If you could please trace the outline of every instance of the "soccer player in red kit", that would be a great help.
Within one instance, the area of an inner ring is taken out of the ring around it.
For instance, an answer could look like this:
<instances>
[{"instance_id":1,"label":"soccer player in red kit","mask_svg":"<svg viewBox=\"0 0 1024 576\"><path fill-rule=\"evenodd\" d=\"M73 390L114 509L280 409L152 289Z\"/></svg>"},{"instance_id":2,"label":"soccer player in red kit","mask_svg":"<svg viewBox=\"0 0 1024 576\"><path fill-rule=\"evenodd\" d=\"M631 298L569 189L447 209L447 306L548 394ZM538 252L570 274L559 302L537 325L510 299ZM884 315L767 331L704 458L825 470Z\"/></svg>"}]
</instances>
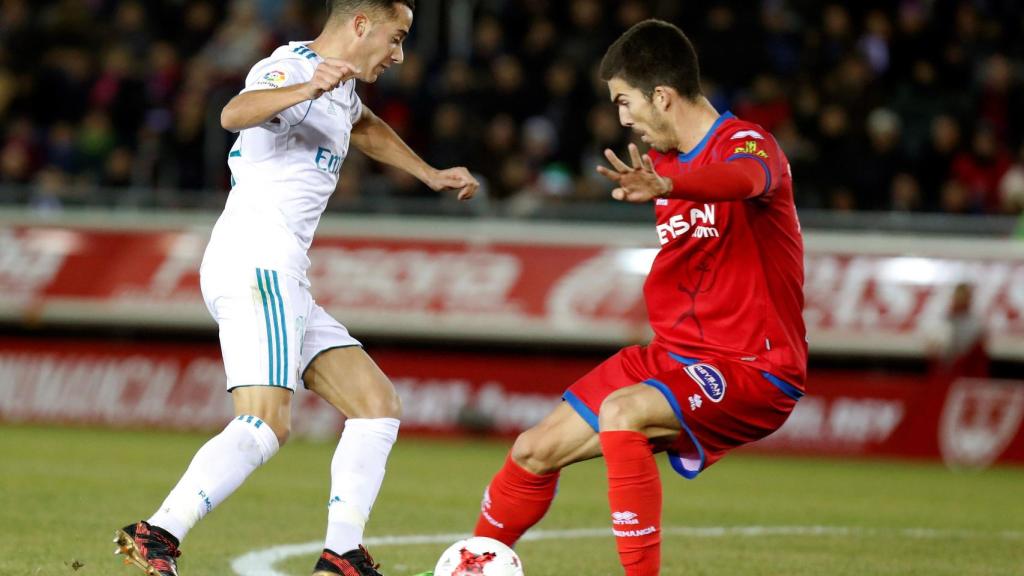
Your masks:
<instances>
[{"instance_id":1,"label":"soccer player in red kit","mask_svg":"<svg viewBox=\"0 0 1024 576\"><path fill-rule=\"evenodd\" d=\"M599 69L623 123L653 149L644 156L631 144L628 165L609 150L605 151L612 168L597 168L617 185L612 194L618 201L653 202L660 249L645 284L644 293L654 338L648 345L626 347L568 388L560 405L540 423L518 437L504 465L486 489L475 533L512 544L544 515L553 500L560 468L603 455L606 463L611 523L626 576L654 576L660 572L661 509L662 489L653 453L665 451L675 472L692 479L733 448L760 439L781 427L803 393L807 351L802 313L803 251L788 162L773 137L760 126L717 112L701 92L696 52L682 31L667 22L648 20L633 26L609 47Z\"/></svg>"}]
</instances>

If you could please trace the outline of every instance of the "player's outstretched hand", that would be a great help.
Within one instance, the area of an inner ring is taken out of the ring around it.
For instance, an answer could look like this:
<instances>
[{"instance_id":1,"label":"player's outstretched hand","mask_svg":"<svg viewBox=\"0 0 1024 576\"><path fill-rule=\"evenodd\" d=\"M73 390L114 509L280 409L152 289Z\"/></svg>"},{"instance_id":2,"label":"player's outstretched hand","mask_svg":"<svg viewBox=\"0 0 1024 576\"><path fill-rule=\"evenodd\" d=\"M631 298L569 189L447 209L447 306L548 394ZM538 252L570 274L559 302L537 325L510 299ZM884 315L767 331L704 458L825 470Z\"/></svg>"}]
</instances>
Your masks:
<instances>
[{"instance_id":1,"label":"player's outstretched hand","mask_svg":"<svg viewBox=\"0 0 1024 576\"><path fill-rule=\"evenodd\" d=\"M357 75L361 71L350 63L336 58L325 58L317 66L312 79L308 82L310 99L317 99L324 93L335 89L342 83Z\"/></svg>"},{"instance_id":2,"label":"player's outstretched hand","mask_svg":"<svg viewBox=\"0 0 1024 576\"><path fill-rule=\"evenodd\" d=\"M437 191L458 190L458 200L468 200L474 196L480 185L465 167L456 167L443 170L436 171L428 184L433 190Z\"/></svg>"},{"instance_id":3,"label":"player's outstretched hand","mask_svg":"<svg viewBox=\"0 0 1024 576\"><path fill-rule=\"evenodd\" d=\"M631 143L628 148L633 166L626 165L611 149L605 149L604 153L614 171L603 166L597 166L596 170L618 186L611 193L616 200L640 203L649 201L655 198L665 197L671 190L671 182L667 179L660 176L655 172L653 164L649 156L640 154L637 146Z\"/></svg>"}]
</instances>

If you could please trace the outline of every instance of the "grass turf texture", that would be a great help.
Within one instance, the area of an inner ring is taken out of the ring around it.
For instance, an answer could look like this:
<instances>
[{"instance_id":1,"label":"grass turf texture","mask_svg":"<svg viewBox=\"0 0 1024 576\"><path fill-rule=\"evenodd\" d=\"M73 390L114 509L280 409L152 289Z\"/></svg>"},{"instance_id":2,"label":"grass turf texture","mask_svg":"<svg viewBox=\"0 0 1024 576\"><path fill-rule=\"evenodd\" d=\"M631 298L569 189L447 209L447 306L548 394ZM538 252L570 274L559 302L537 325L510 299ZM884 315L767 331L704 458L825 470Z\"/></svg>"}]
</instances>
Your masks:
<instances>
[{"instance_id":1,"label":"grass turf texture","mask_svg":"<svg viewBox=\"0 0 1024 576\"><path fill-rule=\"evenodd\" d=\"M1024 538L999 536L1000 531L1024 532L1024 468L1006 468L977 473L953 473L931 464L774 458L736 454L710 469L697 481L684 481L664 466L665 526L828 526L852 528L851 533L819 535L740 535L701 537L666 534L663 549L663 575L851 575L1024 575ZM177 479L206 435L0 426L0 574L7 576L47 575L141 575L111 555L113 529L150 515ZM292 442L194 530L184 544L179 567L182 576L223 576L232 574L231 560L253 549L321 540L325 526L329 465L334 443ZM406 437L396 445L367 536L468 532L475 521L481 491L504 457L506 442L429 441ZM523 542L517 547L529 576L621 574L610 534L598 537ZM539 529L609 528L603 465L595 460L565 470L556 502ZM388 576L405 576L429 570L446 544L377 547L371 550ZM283 559L275 569L290 575L309 575L316 556L312 555ZM915 539L899 531L906 528L934 529L941 532Z\"/></svg>"}]
</instances>

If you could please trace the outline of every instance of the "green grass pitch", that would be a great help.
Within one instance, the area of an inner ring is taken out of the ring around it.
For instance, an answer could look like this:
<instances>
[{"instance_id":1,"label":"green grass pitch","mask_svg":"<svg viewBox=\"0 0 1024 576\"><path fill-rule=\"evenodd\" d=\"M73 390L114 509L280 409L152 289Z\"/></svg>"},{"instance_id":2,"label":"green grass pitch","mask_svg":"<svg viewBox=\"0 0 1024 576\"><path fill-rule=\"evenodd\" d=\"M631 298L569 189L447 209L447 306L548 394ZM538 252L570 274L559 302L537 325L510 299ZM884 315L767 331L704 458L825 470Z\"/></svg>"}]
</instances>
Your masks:
<instances>
[{"instance_id":1,"label":"green grass pitch","mask_svg":"<svg viewBox=\"0 0 1024 576\"><path fill-rule=\"evenodd\" d=\"M954 473L932 464L782 458L735 454L708 470L698 481L684 481L662 466L665 493L663 575L744 576L1024 575L1024 468L1002 468L979 473ZM0 426L0 576L131 576L142 573L113 557L113 529L148 516L175 482L206 435ZM281 545L317 542L323 537L332 443L292 442L188 536L179 565L181 576L231 576L233 560L248 552ZM482 489L502 460L508 442L480 441L431 441L404 436L394 450L385 482L368 529L368 537L469 532L475 520ZM538 528L547 531L582 528L600 531L583 537L526 541L517 546L529 576L621 574L610 532L602 463L596 460L569 468L563 475L555 505ZM377 545L371 549L387 576L406 576L430 569L446 544ZM273 568L283 575L309 575L316 552L281 559ZM710 527L731 528L719 534Z\"/></svg>"}]
</instances>

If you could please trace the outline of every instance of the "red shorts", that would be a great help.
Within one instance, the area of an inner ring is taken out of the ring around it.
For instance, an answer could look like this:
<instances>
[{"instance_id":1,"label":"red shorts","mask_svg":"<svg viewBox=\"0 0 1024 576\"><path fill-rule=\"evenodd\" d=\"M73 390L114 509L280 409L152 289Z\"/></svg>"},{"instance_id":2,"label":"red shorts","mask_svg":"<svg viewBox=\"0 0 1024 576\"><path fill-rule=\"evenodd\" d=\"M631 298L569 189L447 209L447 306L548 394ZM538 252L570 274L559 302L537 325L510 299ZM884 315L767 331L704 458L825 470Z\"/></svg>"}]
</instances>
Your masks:
<instances>
[{"instance_id":1,"label":"red shorts","mask_svg":"<svg viewBox=\"0 0 1024 576\"><path fill-rule=\"evenodd\" d=\"M652 386L659 390L670 404L683 430L676 441L667 450L673 469L686 478L692 478L732 449L767 436L783 424L803 393L796 387L770 374L740 361L720 360L703 361L678 355L656 343L645 346L632 346L623 349L602 363L567 389L562 398L598 432L598 414L603 400L614 391L640 383Z\"/></svg>"}]
</instances>

